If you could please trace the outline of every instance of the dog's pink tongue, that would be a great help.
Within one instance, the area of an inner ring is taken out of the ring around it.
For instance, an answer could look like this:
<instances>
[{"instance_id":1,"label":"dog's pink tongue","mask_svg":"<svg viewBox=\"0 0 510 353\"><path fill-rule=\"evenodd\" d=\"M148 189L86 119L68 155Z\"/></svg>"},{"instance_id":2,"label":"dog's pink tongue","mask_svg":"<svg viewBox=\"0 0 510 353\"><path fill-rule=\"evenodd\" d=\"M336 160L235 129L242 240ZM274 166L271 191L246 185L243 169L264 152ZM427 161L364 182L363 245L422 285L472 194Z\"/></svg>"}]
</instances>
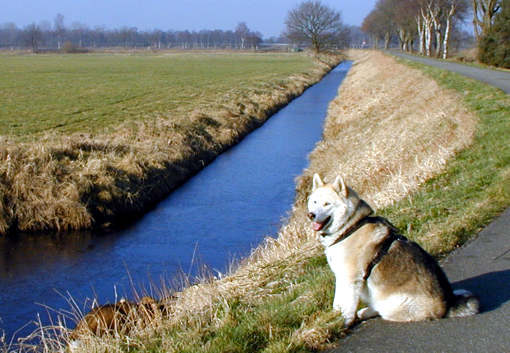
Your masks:
<instances>
[{"instance_id":1,"label":"dog's pink tongue","mask_svg":"<svg viewBox=\"0 0 510 353\"><path fill-rule=\"evenodd\" d=\"M320 231L322 229L323 225L322 223L317 222L313 222L313 229L316 231Z\"/></svg>"}]
</instances>

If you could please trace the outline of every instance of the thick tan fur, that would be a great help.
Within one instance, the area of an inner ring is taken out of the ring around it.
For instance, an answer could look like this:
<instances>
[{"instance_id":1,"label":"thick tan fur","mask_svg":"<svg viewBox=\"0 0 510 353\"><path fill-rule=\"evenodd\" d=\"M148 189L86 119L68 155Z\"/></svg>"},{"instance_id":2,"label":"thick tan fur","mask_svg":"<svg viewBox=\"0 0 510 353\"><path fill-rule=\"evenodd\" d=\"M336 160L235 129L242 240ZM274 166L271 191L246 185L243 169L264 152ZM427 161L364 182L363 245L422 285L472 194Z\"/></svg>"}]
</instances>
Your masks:
<instances>
[{"instance_id":1,"label":"thick tan fur","mask_svg":"<svg viewBox=\"0 0 510 353\"><path fill-rule=\"evenodd\" d=\"M454 293L446 276L435 259L426 252L417 244L399 235L397 230L386 219L379 217L370 217L373 211L353 190L347 187L341 177L337 178L333 184L325 184L317 174L314 177L314 187L308 201L309 216L322 244L329 264L336 277L336 284L333 308L342 312L347 326L351 325L357 319L365 319L378 315L389 321L415 321L441 318L447 316L465 316L477 313L479 304L477 299L468 291L461 291ZM368 307L356 311L361 300Z\"/></svg>"}]
</instances>

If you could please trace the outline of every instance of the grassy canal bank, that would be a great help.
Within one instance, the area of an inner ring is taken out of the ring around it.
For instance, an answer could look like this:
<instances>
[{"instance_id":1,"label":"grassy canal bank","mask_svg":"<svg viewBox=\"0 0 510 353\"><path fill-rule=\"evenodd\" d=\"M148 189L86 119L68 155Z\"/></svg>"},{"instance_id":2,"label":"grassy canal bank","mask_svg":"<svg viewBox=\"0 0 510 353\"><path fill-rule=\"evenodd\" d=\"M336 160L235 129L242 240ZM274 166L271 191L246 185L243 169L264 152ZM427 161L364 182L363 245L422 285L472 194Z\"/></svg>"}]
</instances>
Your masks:
<instances>
[{"instance_id":1,"label":"grassy canal bank","mask_svg":"<svg viewBox=\"0 0 510 353\"><path fill-rule=\"evenodd\" d=\"M510 97L498 90L452 73L413 64L404 64L377 52L352 52L351 56L356 62L330 107L323 138L310 157L310 166L298 180L296 201L290 221L282 228L277 239L269 238L258 247L228 276L221 278L208 277L170 298L162 294L161 301L166 307L165 312L147 323L133 322L129 335L83 336L83 352L299 352L318 351L329 347L345 334L342 317L331 310L333 291L333 277L305 215L304 202L311 186L311 175L318 171L329 181L340 172L350 184L383 215L399 227L406 236L415 240L437 256L447 253L471 237L493 217L510 205L510 148L507 137L510 126ZM57 351L66 345L69 332L57 326L57 338L45 340L44 351Z\"/></svg>"},{"instance_id":2,"label":"grassy canal bank","mask_svg":"<svg viewBox=\"0 0 510 353\"><path fill-rule=\"evenodd\" d=\"M259 126L272 114L317 81L341 60L341 56L326 56L316 59L302 54L206 53L164 52L156 54L16 55L0 55L0 201L0 235L18 231L60 231L108 226L138 216L222 152Z\"/></svg>"}]
</instances>

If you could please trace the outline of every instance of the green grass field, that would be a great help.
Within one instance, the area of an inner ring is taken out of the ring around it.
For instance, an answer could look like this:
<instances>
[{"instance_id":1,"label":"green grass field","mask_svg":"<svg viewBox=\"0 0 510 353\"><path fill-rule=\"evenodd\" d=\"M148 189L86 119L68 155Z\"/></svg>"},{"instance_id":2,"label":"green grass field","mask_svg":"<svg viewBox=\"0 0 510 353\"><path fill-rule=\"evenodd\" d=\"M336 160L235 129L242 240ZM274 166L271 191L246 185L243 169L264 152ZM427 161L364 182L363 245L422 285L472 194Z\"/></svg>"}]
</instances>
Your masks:
<instances>
[{"instance_id":1,"label":"green grass field","mask_svg":"<svg viewBox=\"0 0 510 353\"><path fill-rule=\"evenodd\" d=\"M83 55L0 55L0 135L25 136L54 130L66 133L79 132L100 132L107 128L115 127L124 121L158 117L181 118L197 107L207 107L229 99L229 95L240 97L251 89L263 89L267 85L284 79L293 74L308 72L314 64L312 59L302 55L280 54L215 54L167 53L158 55L97 54Z\"/></svg>"}]
</instances>

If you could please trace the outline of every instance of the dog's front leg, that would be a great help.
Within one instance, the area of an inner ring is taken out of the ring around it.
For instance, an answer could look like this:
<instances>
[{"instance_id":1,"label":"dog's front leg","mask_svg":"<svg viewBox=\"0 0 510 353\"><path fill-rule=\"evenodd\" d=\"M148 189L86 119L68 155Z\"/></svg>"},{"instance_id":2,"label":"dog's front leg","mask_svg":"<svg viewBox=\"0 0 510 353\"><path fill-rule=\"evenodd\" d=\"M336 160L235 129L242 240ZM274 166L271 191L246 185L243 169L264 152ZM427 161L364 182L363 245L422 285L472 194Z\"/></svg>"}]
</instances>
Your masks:
<instances>
[{"instance_id":1,"label":"dog's front leg","mask_svg":"<svg viewBox=\"0 0 510 353\"><path fill-rule=\"evenodd\" d=\"M354 322L356 318L356 310L358 306L360 298L359 294L360 292L360 285L356 282L347 282L337 278L335 288L335 294L333 304L333 309L336 310L341 311L342 315L344 318L344 323L346 327L350 327Z\"/></svg>"}]
</instances>

